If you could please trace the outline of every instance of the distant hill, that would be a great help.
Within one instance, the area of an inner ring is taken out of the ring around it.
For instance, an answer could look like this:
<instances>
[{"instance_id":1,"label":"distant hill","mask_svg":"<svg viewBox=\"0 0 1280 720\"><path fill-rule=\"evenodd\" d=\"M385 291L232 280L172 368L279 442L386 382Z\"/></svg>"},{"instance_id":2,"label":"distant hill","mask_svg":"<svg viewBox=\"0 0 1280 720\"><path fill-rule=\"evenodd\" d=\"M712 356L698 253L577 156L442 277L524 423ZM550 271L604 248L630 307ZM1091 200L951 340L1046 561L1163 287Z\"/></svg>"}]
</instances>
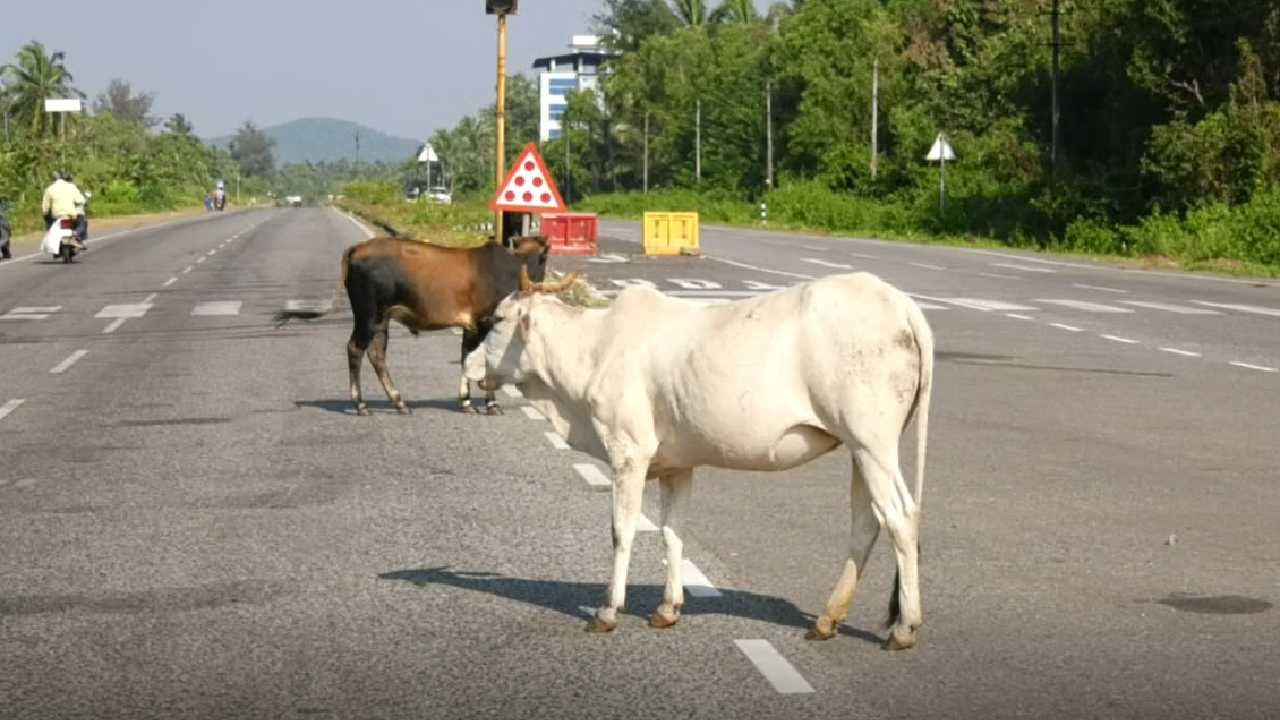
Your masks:
<instances>
[{"instance_id":1,"label":"distant hill","mask_svg":"<svg viewBox=\"0 0 1280 720\"><path fill-rule=\"evenodd\" d=\"M355 159L355 132L359 132L361 162L381 161L399 163L413 156L421 145L421 141L392 136L353 122L328 118L303 118L279 125L263 128L264 132L276 142L275 151L277 165L301 162L317 162ZM208 140L218 147L227 147L233 136L225 136Z\"/></svg>"}]
</instances>

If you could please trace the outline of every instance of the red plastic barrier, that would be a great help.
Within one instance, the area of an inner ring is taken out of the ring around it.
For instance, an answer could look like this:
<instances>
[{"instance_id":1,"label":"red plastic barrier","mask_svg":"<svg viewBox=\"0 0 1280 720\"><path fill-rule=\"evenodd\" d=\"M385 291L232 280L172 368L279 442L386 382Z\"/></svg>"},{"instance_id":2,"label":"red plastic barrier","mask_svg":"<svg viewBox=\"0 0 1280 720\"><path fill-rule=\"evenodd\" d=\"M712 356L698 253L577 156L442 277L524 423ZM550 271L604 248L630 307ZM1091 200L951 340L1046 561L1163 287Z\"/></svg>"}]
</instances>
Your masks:
<instances>
[{"instance_id":1,"label":"red plastic barrier","mask_svg":"<svg viewBox=\"0 0 1280 720\"><path fill-rule=\"evenodd\" d=\"M558 213L542 215L540 233L548 238L551 255L589 255L593 256L598 254L598 216L594 213Z\"/></svg>"}]
</instances>

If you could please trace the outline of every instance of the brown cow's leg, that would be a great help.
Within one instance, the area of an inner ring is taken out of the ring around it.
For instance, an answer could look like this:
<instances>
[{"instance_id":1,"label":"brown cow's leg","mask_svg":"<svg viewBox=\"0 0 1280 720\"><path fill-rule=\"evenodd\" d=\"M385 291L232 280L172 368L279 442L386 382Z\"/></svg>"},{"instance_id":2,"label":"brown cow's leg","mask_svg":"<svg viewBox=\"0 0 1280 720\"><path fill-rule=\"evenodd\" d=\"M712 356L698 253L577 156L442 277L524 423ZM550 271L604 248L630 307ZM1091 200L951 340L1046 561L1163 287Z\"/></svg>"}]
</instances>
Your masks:
<instances>
[{"instance_id":1,"label":"brown cow's leg","mask_svg":"<svg viewBox=\"0 0 1280 720\"><path fill-rule=\"evenodd\" d=\"M347 351L349 364L350 390L351 399L355 406L357 415L367 417L370 413L363 398L360 383L361 366L367 345L359 342L358 333L354 332L347 345Z\"/></svg>"},{"instance_id":2,"label":"brown cow's leg","mask_svg":"<svg viewBox=\"0 0 1280 720\"><path fill-rule=\"evenodd\" d=\"M398 412L405 415L412 414L404 402L399 392L394 386L386 364L386 352L389 340L389 323L384 322L377 329L369 349L370 360L387 395Z\"/></svg>"}]
</instances>

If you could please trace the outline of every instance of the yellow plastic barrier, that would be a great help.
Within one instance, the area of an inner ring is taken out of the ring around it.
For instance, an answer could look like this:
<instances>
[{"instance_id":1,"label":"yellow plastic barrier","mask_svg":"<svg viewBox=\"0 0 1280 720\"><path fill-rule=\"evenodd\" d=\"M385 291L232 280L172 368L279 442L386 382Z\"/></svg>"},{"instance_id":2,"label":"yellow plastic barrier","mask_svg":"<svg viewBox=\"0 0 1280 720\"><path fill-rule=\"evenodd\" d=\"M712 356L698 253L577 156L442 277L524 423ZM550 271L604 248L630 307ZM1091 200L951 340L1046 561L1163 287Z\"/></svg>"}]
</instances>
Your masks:
<instances>
[{"instance_id":1,"label":"yellow plastic barrier","mask_svg":"<svg viewBox=\"0 0 1280 720\"><path fill-rule=\"evenodd\" d=\"M698 213L646 212L643 217L643 248L646 255L667 255L700 254Z\"/></svg>"}]
</instances>

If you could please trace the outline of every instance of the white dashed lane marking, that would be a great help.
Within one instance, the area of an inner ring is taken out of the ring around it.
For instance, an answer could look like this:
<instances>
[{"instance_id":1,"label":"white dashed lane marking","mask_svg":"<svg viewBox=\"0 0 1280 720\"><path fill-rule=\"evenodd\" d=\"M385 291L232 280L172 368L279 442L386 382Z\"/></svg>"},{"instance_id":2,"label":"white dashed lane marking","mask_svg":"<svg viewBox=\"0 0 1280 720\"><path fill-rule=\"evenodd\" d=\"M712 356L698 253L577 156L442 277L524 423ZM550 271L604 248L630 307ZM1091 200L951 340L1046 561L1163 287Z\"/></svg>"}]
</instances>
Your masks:
<instances>
[{"instance_id":1,"label":"white dashed lane marking","mask_svg":"<svg viewBox=\"0 0 1280 720\"><path fill-rule=\"evenodd\" d=\"M1198 305L1215 308L1234 310L1247 313L1265 315L1269 316L1280 317L1280 309L1276 308L1247 305L1237 304L1224 304L1197 300L1192 302Z\"/></svg>"},{"instance_id":2,"label":"white dashed lane marking","mask_svg":"<svg viewBox=\"0 0 1280 720\"><path fill-rule=\"evenodd\" d=\"M186 274L190 273L193 269L193 266L187 266L182 272L182 274Z\"/></svg>"},{"instance_id":3,"label":"white dashed lane marking","mask_svg":"<svg viewBox=\"0 0 1280 720\"><path fill-rule=\"evenodd\" d=\"M1255 370L1263 372L1272 373L1280 372L1280 369L1272 367L1258 365L1236 361L1229 361L1230 365L1242 368Z\"/></svg>"},{"instance_id":4,"label":"white dashed lane marking","mask_svg":"<svg viewBox=\"0 0 1280 720\"><path fill-rule=\"evenodd\" d=\"M1139 341L1109 334L1102 334L1101 337L1110 341L1126 344L1139 344Z\"/></svg>"},{"instance_id":5,"label":"white dashed lane marking","mask_svg":"<svg viewBox=\"0 0 1280 720\"><path fill-rule=\"evenodd\" d=\"M600 488L608 488L612 487L612 481L595 465L591 463L575 463L573 468L583 480L593 487Z\"/></svg>"},{"instance_id":6,"label":"white dashed lane marking","mask_svg":"<svg viewBox=\"0 0 1280 720\"><path fill-rule=\"evenodd\" d=\"M1038 310L1036 307L996 300L973 298L941 298L941 300L957 306L986 311L1017 311Z\"/></svg>"},{"instance_id":7,"label":"white dashed lane marking","mask_svg":"<svg viewBox=\"0 0 1280 720\"><path fill-rule=\"evenodd\" d=\"M1036 319L1031 316L1013 313L1006 313L1006 317L1022 320L1032 320Z\"/></svg>"},{"instance_id":8,"label":"white dashed lane marking","mask_svg":"<svg viewBox=\"0 0 1280 720\"><path fill-rule=\"evenodd\" d=\"M1126 294L1130 291L1121 289L1098 286L1080 283L1073 283L1073 286L1077 288L1101 291L1122 294Z\"/></svg>"},{"instance_id":9,"label":"white dashed lane marking","mask_svg":"<svg viewBox=\"0 0 1280 720\"><path fill-rule=\"evenodd\" d=\"M0 420L2 420L20 407L26 401L23 399L12 399L0 406Z\"/></svg>"},{"instance_id":10,"label":"white dashed lane marking","mask_svg":"<svg viewBox=\"0 0 1280 720\"><path fill-rule=\"evenodd\" d=\"M216 248L209 251L208 250L207 256L211 257L217 253L217 249Z\"/></svg>"},{"instance_id":11,"label":"white dashed lane marking","mask_svg":"<svg viewBox=\"0 0 1280 720\"><path fill-rule=\"evenodd\" d=\"M242 306L242 301L208 301L198 303L191 312L191 316L234 316L239 314Z\"/></svg>"},{"instance_id":12,"label":"white dashed lane marking","mask_svg":"<svg viewBox=\"0 0 1280 720\"><path fill-rule=\"evenodd\" d=\"M166 281L162 286L166 288L177 282L178 278L176 277L172 277Z\"/></svg>"},{"instance_id":13,"label":"white dashed lane marking","mask_svg":"<svg viewBox=\"0 0 1280 720\"><path fill-rule=\"evenodd\" d=\"M8 320L12 321L23 320L42 320L61 310L61 306L25 306L23 307L15 307L2 316L0 316L0 320Z\"/></svg>"},{"instance_id":14,"label":"white dashed lane marking","mask_svg":"<svg viewBox=\"0 0 1280 720\"><path fill-rule=\"evenodd\" d=\"M528 406L524 406L520 408L524 414L531 420L544 420L544 417L534 408Z\"/></svg>"},{"instance_id":15,"label":"white dashed lane marking","mask_svg":"<svg viewBox=\"0 0 1280 720\"><path fill-rule=\"evenodd\" d=\"M196 260L196 264L202 264L206 261L207 257L201 257Z\"/></svg>"},{"instance_id":16,"label":"white dashed lane marking","mask_svg":"<svg viewBox=\"0 0 1280 720\"><path fill-rule=\"evenodd\" d=\"M87 349L81 349L76 351L50 370L49 372L56 375L64 373L73 365L89 353Z\"/></svg>"},{"instance_id":17,"label":"white dashed lane marking","mask_svg":"<svg viewBox=\"0 0 1280 720\"><path fill-rule=\"evenodd\" d=\"M114 320L103 329L102 334L112 334L126 322L128 318L121 317Z\"/></svg>"},{"instance_id":18,"label":"white dashed lane marking","mask_svg":"<svg viewBox=\"0 0 1280 720\"><path fill-rule=\"evenodd\" d=\"M1034 267L1012 263L990 263L991 266L1018 270L1028 272L1051 274L1055 274L1057 271L1048 268L1038 267Z\"/></svg>"},{"instance_id":19,"label":"white dashed lane marking","mask_svg":"<svg viewBox=\"0 0 1280 720\"><path fill-rule=\"evenodd\" d=\"M829 261L813 258L802 258L802 262L803 262L833 269L850 270L855 268L851 265L831 262Z\"/></svg>"},{"instance_id":20,"label":"white dashed lane marking","mask_svg":"<svg viewBox=\"0 0 1280 720\"><path fill-rule=\"evenodd\" d=\"M1161 310L1177 314L1188 315L1220 315L1217 311L1204 308L1199 308L1155 302L1145 301L1122 301L1123 304L1152 309Z\"/></svg>"},{"instance_id":21,"label":"white dashed lane marking","mask_svg":"<svg viewBox=\"0 0 1280 720\"><path fill-rule=\"evenodd\" d=\"M637 524L637 531L642 532L656 532L659 530L658 526L651 521L647 516L642 513L638 515Z\"/></svg>"},{"instance_id":22,"label":"white dashed lane marking","mask_svg":"<svg viewBox=\"0 0 1280 720\"><path fill-rule=\"evenodd\" d=\"M800 694L813 693L814 689L800 674L766 639L737 639L735 644L758 670L780 694Z\"/></svg>"},{"instance_id":23,"label":"white dashed lane marking","mask_svg":"<svg viewBox=\"0 0 1280 720\"><path fill-rule=\"evenodd\" d=\"M721 597L722 594L707 577L689 558L685 557L682 561L682 579L686 592L695 597Z\"/></svg>"},{"instance_id":24,"label":"white dashed lane marking","mask_svg":"<svg viewBox=\"0 0 1280 720\"><path fill-rule=\"evenodd\" d=\"M510 398L515 399L519 399L523 397L523 395L519 389L511 385L502 385L502 391Z\"/></svg>"},{"instance_id":25,"label":"white dashed lane marking","mask_svg":"<svg viewBox=\"0 0 1280 720\"><path fill-rule=\"evenodd\" d=\"M555 432L546 432L545 436L549 443L557 450L570 450L571 448L559 434Z\"/></svg>"},{"instance_id":26,"label":"white dashed lane marking","mask_svg":"<svg viewBox=\"0 0 1280 720\"><path fill-rule=\"evenodd\" d=\"M1065 330L1071 332L1082 332L1081 328L1073 326L1060 323L1050 323L1051 326Z\"/></svg>"},{"instance_id":27,"label":"white dashed lane marking","mask_svg":"<svg viewBox=\"0 0 1280 720\"><path fill-rule=\"evenodd\" d=\"M946 267L942 266L924 263L910 262L909 264L915 267L931 270L938 271L946 270Z\"/></svg>"},{"instance_id":28,"label":"white dashed lane marking","mask_svg":"<svg viewBox=\"0 0 1280 720\"><path fill-rule=\"evenodd\" d=\"M1132 314L1134 310L1127 308L1122 308L1096 303L1085 301L1069 299L1054 299L1040 298L1032 301L1060 306L1092 313L1109 314Z\"/></svg>"},{"instance_id":29,"label":"white dashed lane marking","mask_svg":"<svg viewBox=\"0 0 1280 720\"><path fill-rule=\"evenodd\" d=\"M1169 353L1189 357L1201 357L1201 353L1168 347L1161 347L1160 350Z\"/></svg>"}]
</instances>

